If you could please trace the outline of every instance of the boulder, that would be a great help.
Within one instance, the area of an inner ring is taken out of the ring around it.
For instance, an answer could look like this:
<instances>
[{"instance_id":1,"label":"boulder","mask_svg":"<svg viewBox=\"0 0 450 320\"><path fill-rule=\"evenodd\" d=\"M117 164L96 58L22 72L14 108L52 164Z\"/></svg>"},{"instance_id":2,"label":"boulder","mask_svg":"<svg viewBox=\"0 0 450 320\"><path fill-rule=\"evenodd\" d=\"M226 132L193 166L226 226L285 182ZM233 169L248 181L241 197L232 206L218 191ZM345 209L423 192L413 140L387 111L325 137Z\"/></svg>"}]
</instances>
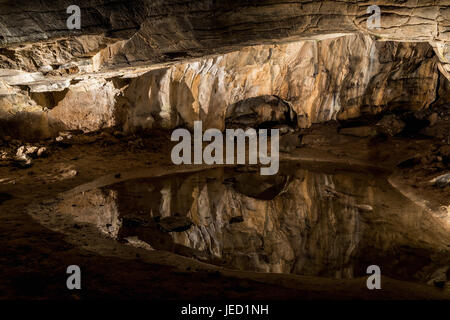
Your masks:
<instances>
[{"instance_id":1,"label":"boulder","mask_svg":"<svg viewBox=\"0 0 450 320\"><path fill-rule=\"evenodd\" d=\"M430 183L431 183L435 186L442 188L446 186L450 183L450 173L448 173L439 176L431 180Z\"/></svg>"},{"instance_id":2,"label":"boulder","mask_svg":"<svg viewBox=\"0 0 450 320\"><path fill-rule=\"evenodd\" d=\"M301 146L301 135L298 134L300 133L292 133L281 136L279 142L279 151L284 152L290 152Z\"/></svg>"},{"instance_id":3,"label":"boulder","mask_svg":"<svg viewBox=\"0 0 450 320\"><path fill-rule=\"evenodd\" d=\"M447 281L447 272L449 268L450 267L443 267L438 269L430 276L430 280L428 282L429 285L433 285L440 288L444 288Z\"/></svg>"},{"instance_id":4,"label":"boulder","mask_svg":"<svg viewBox=\"0 0 450 320\"><path fill-rule=\"evenodd\" d=\"M30 158L34 158L43 157L47 155L47 148L45 147L31 146L22 146L17 149L16 155L16 159L19 160L26 161L30 159Z\"/></svg>"},{"instance_id":5,"label":"boulder","mask_svg":"<svg viewBox=\"0 0 450 320\"><path fill-rule=\"evenodd\" d=\"M438 119L438 114L436 113L432 113L428 118L429 124L430 122L429 126L433 126L437 123Z\"/></svg>"},{"instance_id":6,"label":"boulder","mask_svg":"<svg viewBox=\"0 0 450 320\"><path fill-rule=\"evenodd\" d=\"M406 124L404 122L394 115L390 114L391 115L385 115L376 125L377 131L378 133L390 136L394 136L398 134L404 129Z\"/></svg>"},{"instance_id":7,"label":"boulder","mask_svg":"<svg viewBox=\"0 0 450 320\"><path fill-rule=\"evenodd\" d=\"M48 151L46 147L40 147L37 152L37 157L44 157L48 156Z\"/></svg>"},{"instance_id":8,"label":"boulder","mask_svg":"<svg viewBox=\"0 0 450 320\"><path fill-rule=\"evenodd\" d=\"M359 211L366 212L371 212L373 211L373 207L369 205L363 204L356 204L355 206Z\"/></svg>"},{"instance_id":9,"label":"boulder","mask_svg":"<svg viewBox=\"0 0 450 320\"><path fill-rule=\"evenodd\" d=\"M22 146L18 148L16 154L16 158L19 160L27 160L28 158L26 152L26 147L24 146Z\"/></svg>"}]
</instances>

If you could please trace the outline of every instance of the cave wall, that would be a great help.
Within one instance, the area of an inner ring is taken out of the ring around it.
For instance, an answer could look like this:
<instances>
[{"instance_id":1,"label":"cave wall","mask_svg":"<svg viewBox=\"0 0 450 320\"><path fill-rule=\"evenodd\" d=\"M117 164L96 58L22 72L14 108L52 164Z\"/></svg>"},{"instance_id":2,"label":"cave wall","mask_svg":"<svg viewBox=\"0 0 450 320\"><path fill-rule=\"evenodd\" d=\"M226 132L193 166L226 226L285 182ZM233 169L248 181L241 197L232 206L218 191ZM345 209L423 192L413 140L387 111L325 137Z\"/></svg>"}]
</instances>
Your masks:
<instances>
[{"instance_id":1,"label":"cave wall","mask_svg":"<svg viewBox=\"0 0 450 320\"><path fill-rule=\"evenodd\" d=\"M382 11L381 29L367 29L368 3L357 3L353 1L301 1L291 2L269 1L205 1L185 2L171 1L94 1L82 6L82 30L69 30L65 28L67 1L43 1L37 4L26 1L5 1L0 4L0 130L3 134L26 139L42 139L55 136L59 130L76 129L91 131L113 126L130 133L140 128L173 128L180 125L191 127L194 120L202 120L205 127L224 128L226 109L232 104L262 95L275 95L289 103L297 114L300 127L334 119L345 119L401 107L411 111L426 108L435 102L448 103L449 40L448 25L450 10L450 2L375 1ZM16 127L25 122L30 130Z\"/></svg>"},{"instance_id":2,"label":"cave wall","mask_svg":"<svg viewBox=\"0 0 450 320\"><path fill-rule=\"evenodd\" d=\"M425 43L378 42L364 35L351 35L333 39L302 41L279 45L264 45L247 47L239 51L204 59L174 64L169 67L153 70L130 79L119 77L108 79L98 78L86 79L71 85L57 99L52 96L56 104L52 107L38 94L21 91L2 96L0 107L3 112L3 117L12 127L22 119L29 118L28 112L33 113L35 131L43 138L56 135L59 130L76 129L86 132L114 126L129 133L139 129L161 128L170 129L180 125L192 128L194 120L202 120L205 128L224 128L227 108L240 101L264 95L275 95L288 102L298 116L298 126L307 127L314 123L337 119L346 119L366 114L372 114L400 107L415 110L426 108L438 98L445 102L448 80L444 77L439 78L438 60L430 46ZM10 102L20 96L23 101L19 104Z\"/></svg>"},{"instance_id":3,"label":"cave wall","mask_svg":"<svg viewBox=\"0 0 450 320\"><path fill-rule=\"evenodd\" d=\"M437 60L431 47L424 43L410 43L378 42L367 36L353 35L320 41L304 41L285 44L248 47L240 51L194 62L181 63L165 69L151 71L140 77L133 79L125 94L128 113L124 127L146 126L150 127L159 126L167 128L185 124L191 128L194 120L202 120L205 127L224 128L227 107L242 100L263 95L276 95L290 103L299 117L299 126L305 127L315 123L358 116L364 113L375 113L388 109L406 105L409 110L417 110L428 107L436 98L436 90L438 82ZM142 122L143 118L149 119L148 124Z\"/></svg>"}]
</instances>

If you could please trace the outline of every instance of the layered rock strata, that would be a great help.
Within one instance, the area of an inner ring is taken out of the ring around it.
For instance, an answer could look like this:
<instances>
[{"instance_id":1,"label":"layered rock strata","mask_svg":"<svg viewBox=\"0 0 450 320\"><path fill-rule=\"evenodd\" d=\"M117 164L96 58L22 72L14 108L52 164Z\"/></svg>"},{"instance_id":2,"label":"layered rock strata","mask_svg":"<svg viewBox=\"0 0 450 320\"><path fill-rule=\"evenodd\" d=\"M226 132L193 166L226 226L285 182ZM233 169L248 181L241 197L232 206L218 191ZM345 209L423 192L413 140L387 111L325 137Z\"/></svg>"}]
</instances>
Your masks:
<instances>
[{"instance_id":1,"label":"layered rock strata","mask_svg":"<svg viewBox=\"0 0 450 320\"><path fill-rule=\"evenodd\" d=\"M44 92L36 92L36 83L23 90L17 75L8 77L10 83L14 79L13 85L5 84L6 92L0 96L0 107L4 134L24 136L24 132L16 127L27 118L34 137L44 138L54 136L61 130L82 130L86 132L114 126L123 131L132 132L139 129L162 128L170 129L179 126L192 127L194 120L202 120L205 128L225 129L226 119L235 105L261 96L274 96L284 101L295 115L297 127L307 127L311 124L336 119L346 119L401 108L409 110L418 110L426 108L436 101L444 104L448 99L448 80L438 73L439 60L430 46L424 43L379 42L369 36L350 35L332 39L303 41L279 45L263 45L246 47L239 51L189 62L180 62L164 68L149 71L141 75L135 71L119 77L81 79L64 89L44 88ZM252 106L253 110L265 108L263 103L259 106ZM33 135L25 133L25 139Z\"/></svg>"}]
</instances>

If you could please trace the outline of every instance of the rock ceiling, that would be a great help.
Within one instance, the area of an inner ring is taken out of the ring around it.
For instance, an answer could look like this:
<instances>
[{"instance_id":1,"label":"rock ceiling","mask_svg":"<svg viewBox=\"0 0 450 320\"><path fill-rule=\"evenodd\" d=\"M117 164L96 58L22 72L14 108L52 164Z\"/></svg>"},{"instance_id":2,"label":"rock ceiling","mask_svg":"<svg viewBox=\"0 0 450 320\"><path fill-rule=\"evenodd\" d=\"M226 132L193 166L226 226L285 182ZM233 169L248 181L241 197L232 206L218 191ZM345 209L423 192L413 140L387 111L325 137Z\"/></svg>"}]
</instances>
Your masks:
<instances>
[{"instance_id":1,"label":"rock ceiling","mask_svg":"<svg viewBox=\"0 0 450 320\"><path fill-rule=\"evenodd\" d=\"M147 1L138 0L113 2L104 0L90 1L82 7L82 29L69 31L66 26L68 2L51 0L35 1L1 1L0 6L0 42L2 46L0 53L1 78L8 84L33 84L34 91L44 91L51 88L39 86L47 79L52 79L53 90L68 86L67 79L74 79L93 72L139 73L139 69L125 70L131 67L147 68L153 65L178 60L185 60L238 50L245 46L286 42L310 39L321 39L360 32L384 40L408 42L427 42L432 45L441 62L440 70L449 78L450 67L450 1L270 1L266 0L242 1L177 1L173 0ZM371 14L367 12L368 7L375 4L381 9L381 29L368 29L367 20ZM10 69L30 72L25 75Z\"/></svg>"}]
</instances>

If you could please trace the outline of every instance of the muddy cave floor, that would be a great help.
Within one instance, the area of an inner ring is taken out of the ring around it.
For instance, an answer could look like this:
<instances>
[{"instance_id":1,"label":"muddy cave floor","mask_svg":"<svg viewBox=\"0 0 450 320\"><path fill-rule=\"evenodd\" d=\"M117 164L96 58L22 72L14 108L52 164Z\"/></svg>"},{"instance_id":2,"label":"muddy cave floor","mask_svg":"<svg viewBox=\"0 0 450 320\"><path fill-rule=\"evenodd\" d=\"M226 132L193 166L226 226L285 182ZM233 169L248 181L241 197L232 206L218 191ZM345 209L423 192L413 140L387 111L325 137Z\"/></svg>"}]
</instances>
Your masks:
<instances>
[{"instance_id":1,"label":"muddy cave floor","mask_svg":"<svg viewBox=\"0 0 450 320\"><path fill-rule=\"evenodd\" d=\"M342 280L280 274L269 274L224 270L206 267L193 259L181 258L168 252L166 263L159 263L157 254L151 262L142 260L138 254L135 259L125 259L105 256L86 250L66 241L64 235L47 229L28 215L24 210L30 203L54 199L60 193L106 175L114 175L141 168L155 171L168 170L175 167L170 160L170 132L155 131L139 137L133 136L117 137L107 131L84 135L74 135L69 144L45 143L49 156L33 160L31 168L17 168L7 161L0 161L0 247L0 299L138 299L187 300L262 299L277 300L310 299L450 299L450 291L447 287L443 289L423 284L395 280L387 277L382 277L382 290L367 290L365 278ZM417 137L391 137L376 142L372 139L337 134L337 123L315 125L303 133L303 146L280 157L304 160L338 162L351 166L371 166L384 168L413 196L427 200L430 206L436 208L450 205L450 187L438 188L427 183L431 178L448 171L448 166L437 154L441 148L447 148L448 142L441 139ZM73 263L82 267L82 290L70 291L66 288L66 267ZM410 158L410 164L400 168L396 164ZM182 260L170 267L170 261Z\"/></svg>"}]
</instances>

